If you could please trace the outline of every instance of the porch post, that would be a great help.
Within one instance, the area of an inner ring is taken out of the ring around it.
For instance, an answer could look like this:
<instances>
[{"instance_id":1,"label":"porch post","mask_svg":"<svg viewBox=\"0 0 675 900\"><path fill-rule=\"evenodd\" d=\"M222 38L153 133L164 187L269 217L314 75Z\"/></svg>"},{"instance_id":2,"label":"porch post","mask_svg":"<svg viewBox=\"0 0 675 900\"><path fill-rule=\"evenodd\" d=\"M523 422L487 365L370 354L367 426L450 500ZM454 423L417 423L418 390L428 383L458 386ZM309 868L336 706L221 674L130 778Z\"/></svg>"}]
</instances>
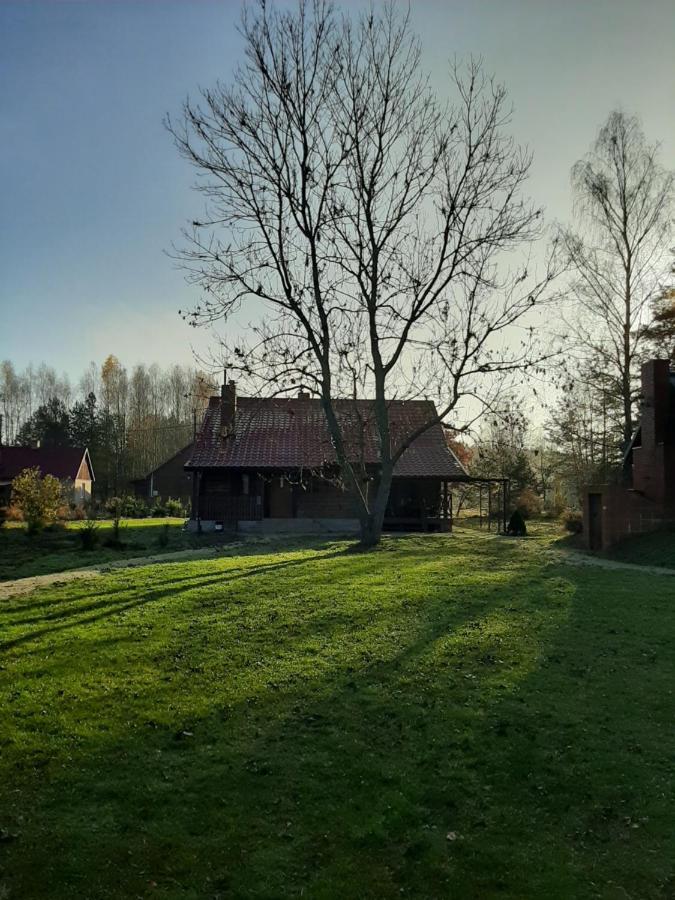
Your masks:
<instances>
[{"instance_id":1,"label":"porch post","mask_svg":"<svg viewBox=\"0 0 675 900\"><path fill-rule=\"evenodd\" d=\"M202 471L198 469L195 474L194 506L193 514L197 522L197 528L198 532L201 532L201 493Z\"/></svg>"}]
</instances>

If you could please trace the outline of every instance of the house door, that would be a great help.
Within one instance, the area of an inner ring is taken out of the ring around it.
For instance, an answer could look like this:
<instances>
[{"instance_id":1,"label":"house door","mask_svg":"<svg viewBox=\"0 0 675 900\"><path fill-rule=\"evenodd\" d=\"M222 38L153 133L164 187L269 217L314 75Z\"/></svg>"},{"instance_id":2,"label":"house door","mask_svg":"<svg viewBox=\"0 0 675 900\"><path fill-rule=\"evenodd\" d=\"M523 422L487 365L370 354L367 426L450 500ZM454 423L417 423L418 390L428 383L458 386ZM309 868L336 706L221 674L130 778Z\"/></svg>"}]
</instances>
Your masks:
<instances>
[{"instance_id":1,"label":"house door","mask_svg":"<svg viewBox=\"0 0 675 900\"><path fill-rule=\"evenodd\" d=\"M293 518L293 506L292 485L285 479L278 477L274 477L267 487L269 498L269 517L274 518Z\"/></svg>"},{"instance_id":2,"label":"house door","mask_svg":"<svg viewBox=\"0 0 675 900\"><path fill-rule=\"evenodd\" d=\"M591 550L598 550L602 549L602 495L598 493L589 493L589 545Z\"/></svg>"}]
</instances>

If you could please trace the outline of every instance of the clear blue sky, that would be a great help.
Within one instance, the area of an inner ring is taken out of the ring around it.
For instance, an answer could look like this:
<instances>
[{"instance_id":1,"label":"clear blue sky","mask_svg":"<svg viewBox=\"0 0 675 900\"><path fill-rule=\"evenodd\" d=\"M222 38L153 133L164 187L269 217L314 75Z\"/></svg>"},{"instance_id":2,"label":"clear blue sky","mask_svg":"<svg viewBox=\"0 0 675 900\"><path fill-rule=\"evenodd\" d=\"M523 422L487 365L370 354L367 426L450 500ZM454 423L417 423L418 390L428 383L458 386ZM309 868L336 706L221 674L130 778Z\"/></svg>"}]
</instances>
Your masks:
<instances>
[{"instance_id":1,"label":"clear blue sky","mask_svg":"<svg viewBox=\"0 0 675 900\"><path fill-rule=\"evenodd\" d=\"M240 2L137 0L55 0L40 2L0 2L0 358L10 357L19 366L44 361L75 376L89 361L113 352L125 362L191 362L190 344L205 346L207 339L184 326L176 312L196 296L163 252L179 234L180 226L200 210L200 199L190 191L192 172L178 156L161 122L166 111L176 112L185 96L228 75L241 50L237 33ZM641 116L648 138L663 142L662 162L675 167L675 3L662 0L411 0L412 15L437 89L443 94L447 59L454 55L481 54L489 70L506 83L516 110L513 132L535 152L531 195L546 206L548 219L570 217L569 168L585 151L611 108L618 105Z\"/></svg>"}]
</instances>

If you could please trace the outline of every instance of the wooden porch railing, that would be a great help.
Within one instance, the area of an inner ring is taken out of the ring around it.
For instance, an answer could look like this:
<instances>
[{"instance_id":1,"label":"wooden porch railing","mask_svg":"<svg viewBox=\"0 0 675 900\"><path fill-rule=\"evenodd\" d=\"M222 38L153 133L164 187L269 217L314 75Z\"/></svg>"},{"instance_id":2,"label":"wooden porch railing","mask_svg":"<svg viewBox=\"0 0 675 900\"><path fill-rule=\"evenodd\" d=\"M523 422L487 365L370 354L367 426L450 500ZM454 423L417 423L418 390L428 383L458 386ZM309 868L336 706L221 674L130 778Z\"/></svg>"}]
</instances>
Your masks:
<instances>
[{"instance_id":1,"label":"wooden porch railing","mask_svg":"<svg viewBox=\"0 0 675 900\"><path fill-rule=\"evenodd\" d=\"M256 496L235 496L227 495L219 496L211 494L199 497L199 517L204 520L209 520L235 522L241 520L250 520L254 521L261 520L263 516L263 502L256 503Z\"/></svg>"}]
</instances>

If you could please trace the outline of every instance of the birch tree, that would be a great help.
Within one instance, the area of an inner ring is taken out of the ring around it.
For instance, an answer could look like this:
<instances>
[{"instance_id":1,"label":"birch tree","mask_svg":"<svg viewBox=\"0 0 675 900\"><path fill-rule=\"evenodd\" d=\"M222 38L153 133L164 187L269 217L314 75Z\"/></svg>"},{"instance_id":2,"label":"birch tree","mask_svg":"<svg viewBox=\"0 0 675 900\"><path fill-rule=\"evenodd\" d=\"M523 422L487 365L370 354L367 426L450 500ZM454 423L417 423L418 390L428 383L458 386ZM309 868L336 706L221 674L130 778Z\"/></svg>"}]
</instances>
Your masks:
<instances>
[{"instance_id":1,"label":"birch tree","mask_svg":"<svg viewBox=\"0 0 675 900\"><path fill-rule=\"evenodd\" d=\"M571 289L577 308L568 328L575 342L599 377L611 382L613 391L622 406L622 430L624 443L629 442L633 432L636 403L639 397L639 370L649 343L649 310L660 287L673 233L672 207L674 183L673 173L663 169L658 160L658 145L648 143L637 118L614 110L603 126L590 152L572 168L572 182L580 231L569 229L561 231L562 242L575 276Z\"/></svg>"}]
</instances>

